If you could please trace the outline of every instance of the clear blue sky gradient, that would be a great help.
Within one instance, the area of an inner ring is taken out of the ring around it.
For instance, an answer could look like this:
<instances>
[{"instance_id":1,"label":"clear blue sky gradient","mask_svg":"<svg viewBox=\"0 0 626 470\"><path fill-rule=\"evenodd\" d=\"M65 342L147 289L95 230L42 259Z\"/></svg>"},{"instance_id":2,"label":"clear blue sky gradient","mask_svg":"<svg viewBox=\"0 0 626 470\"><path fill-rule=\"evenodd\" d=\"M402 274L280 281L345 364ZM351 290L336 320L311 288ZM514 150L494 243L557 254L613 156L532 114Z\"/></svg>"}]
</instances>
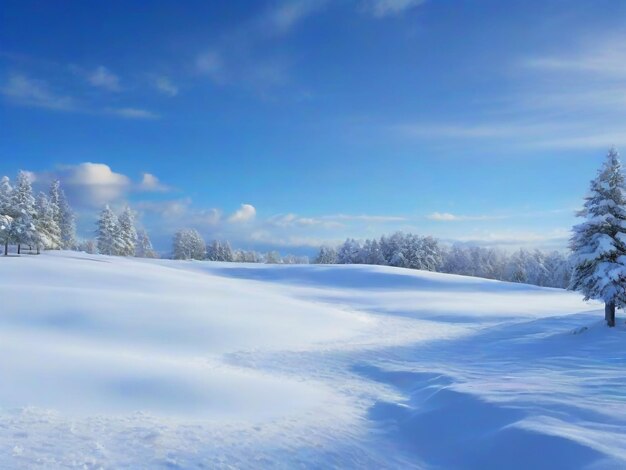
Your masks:
<instances>
[{"instance_id":1,"label":"clear blue sky gradient","mask_svg":"<svg viewBox=\"0 0 626 470\"><path fill-rule=\"evenodd\" d=\"M0 174L14 175L20 169L31 170L42 183L53 174L67 175L82 162L102 163L131 180L108 199L115 207L130 201L162 247L178 224L197 226L208 237L227 237L244 247L274 246L293 252L348 236L365 237L401 229L452 239L506 246L564 247L574 214L609 145L626 146L625 112L626 82L626 3L615 1L400 1L388 0L256 2L156 1L10 1L0 3ZM96 206L79 202L83 234L88 236ZM164 187L151 191L138 185L144 171L156 176ZM244 203L256 207L256 215L243 221L230 217ZM72 197L80 198L79 184Z\"/></svg>"}]
</instances>

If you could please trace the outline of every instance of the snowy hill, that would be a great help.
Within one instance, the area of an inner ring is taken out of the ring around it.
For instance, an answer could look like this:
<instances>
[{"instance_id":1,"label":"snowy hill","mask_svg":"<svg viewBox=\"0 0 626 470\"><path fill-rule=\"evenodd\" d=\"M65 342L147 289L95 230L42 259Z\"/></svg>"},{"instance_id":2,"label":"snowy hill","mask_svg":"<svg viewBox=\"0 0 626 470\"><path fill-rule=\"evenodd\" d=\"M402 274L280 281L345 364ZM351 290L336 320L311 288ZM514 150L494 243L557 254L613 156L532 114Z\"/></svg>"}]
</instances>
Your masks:
<instances>
[{"instance_id":1,"label":"snowy hill","mask_svg":"<svg viewBox=\"0 0 626 470\"><path fill-rule=\"evenodd\" d=\"M622 320L616 329L603 328L598 304L583 303L576 293L471 278L374 266L288 266L128 259L63 252L0 259L0 468L58 468L64 466L94 468L249 468L340 467L399 468L624 468L626 464L626 331Z\"/></svg>"}]
</instances>

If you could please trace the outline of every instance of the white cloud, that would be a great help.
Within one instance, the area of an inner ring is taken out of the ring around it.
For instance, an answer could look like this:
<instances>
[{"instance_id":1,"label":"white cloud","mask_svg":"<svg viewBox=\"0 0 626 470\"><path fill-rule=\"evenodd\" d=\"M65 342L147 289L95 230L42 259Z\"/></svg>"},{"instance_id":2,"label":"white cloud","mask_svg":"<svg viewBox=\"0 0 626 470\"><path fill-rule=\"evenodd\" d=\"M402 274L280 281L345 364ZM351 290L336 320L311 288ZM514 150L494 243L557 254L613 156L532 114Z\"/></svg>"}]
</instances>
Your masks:
<instances>
[{"instance_id":1,"label":"white cloud","mask_svg":"<svg viewBox=\"0 0 626 470\"><path fill-rule=\"evenodd\" d=\"M240 208L230 216L228 220L233 223L246 222L250 221L254 219L256 215L256 211L255 207L249 204L242 204Z\"/></svg>"},{"instance_id":2,"label":"white cloud","mask_svg":"<svg viewBox=\"0 0 626 470\"><path fill-rule=\"evenodd\" d=\"M336 228L344 226L339 222L322 218L308 217L301 217L291 213L289 214L281 214L270 217L267 221L268 224L283 228L294 227L313 227L318 226L324 228Z\"/></svg>"},{"instance_id":3,"label":"white cloud","mask_svg":"<svg viewBox=\"0 0 626 470\"><path fill-rule=\"evenodd\" d=\"M499 216L495 215L477 215L473 216L463 215L457 215L450 213L445 213L435 212L427 216L428 219L436 221L442 221L446 222L453 221L470 221L491 220L504 219L510 216L502 215Z\"/></svg>"},{"instance_id":4,"label":"white cloud","mask_svg":"<svg viewBox=\"0 0 626 470\"><path fill-rule=\"evenodd\" d=\"M137 188L142 191L153 192L165 192L169 190L167 186L161 183L159 179L154 175L150 173L143 173L141 181Z\"/></svg>"},{"instance_id":5,"label":"white cloud","mask_svg":"<svg viewBox=\"0 0 626 470\"><path fill-rule=\"evenodd\" d=\"M63 167L55 176L61 180L72 202L80 206L92 206L99 207L107 203L111 203L120 199L130 190L131 184L131 179L122 174L114 172L107 164L86 162L78 165Z\"/></svg>"},{"instance_id":6,"label":"white cloud","mask_svg":"<svg viewBox=\"0 0 626 470\"><path fill-rule=\"evenodd\" d=\"M100 207L108 203L116 203L122 201L132 192L163 192L169 190L167 186L161 183L155 175L148 173L143 173L140 182L134 182L126 175L114 171L107 164L101 163L86 162L75 165L69 165L61 166L54 170L41 172L32 174L32 181L46 185L55 179L60 179L72 204L78 207Z\"/></svg>"},{"instance_id":7,"label":"white cloud","mask_svg":"<svg viewBox=\"0 0 626 470\"><path fill-rule=\"evenodd\" d=\"M396 216L366 215L368 214L355 215L339 214L333 215L323 216L324 219L331 220L340 220L347 221L351 220L355 221L372 222L378 223L395 222L400 222L409 220L406 217Z\"/></svg>"},{"instance_id":8,"label":"white cloud","mask_svg":"<svg viewBox=\"0 0 626 470\"><path fill-rule=\"evenodd\" d=\"M71 111L77 109L77 105L74 99L68 96L63 96L55 94L50 88L47 83L41 80L31 79L23 75L17 74L13 74L8 79L0 88L0 92L6 97L17 104L28 106L52 109L63 111Z\"/></svg>"},{"instance_id":9,"label":"white cloud","mask_svg":"<svg viewBox=\"0 0 626 470\"><path fill-rule=\"evenodd\" d=\"M106 108L106 113L130 119L149 120L161 118L158 114L147 110L137 108L127 107L122 108Z\"/></svg>"},{"instance_id":10,"label":"white cloud","mask_svg":"<svg viewBox=\"0 0 626 470\"><path fill-rule=\"evenodd\" d=\"M171 97L175 96L180 92L177 86L173 84L169 78L164 76L155 78L154 85L158 91L162 93Z\"/></svg>"},{"instance_id":11,"label":"white cloud","mask_svg":"<svg viewBox=\"0 0 626 470\"><path fill-rule=\"evenodd\" d=\"M284 34L292 29L297 24L326 5L329 0L291 0L277 5L268 12L265 18L265 25L270 33Z\"/></svg>"},{"instance_id":12,"label":"white cloud","mask_svg":"<svg viewBox=\"0 0 626 470\"><path fill-rule=\"evenodd\" d=\"M90 73L87 77L88 81L92 86L102 88L111 91L120 91L119 77L103 66L98 66L94 71Z\"/></svg>"},{"instance_id":13,"label":"white cloud","mask_svg":"<svg viewBox=\"0 0 626 470\"><path fill-rule=\"evenodd\" d=\"M449 213L443 213L435 212L426 217L431 220L442 221L455 221L459 220L459 216Z\"/></svg>"},{"instance_id":14,"label":"white cloud","mask_svg":"<svg viewBox=\"0 0 626 470\"><path fill-rule=\"evenodd\" d=\"M365 5L366 9L376 17L380 18L397 15L407 12L407 11L423 4L426 0L368 0Z\"/></svg>"}]
</instances>

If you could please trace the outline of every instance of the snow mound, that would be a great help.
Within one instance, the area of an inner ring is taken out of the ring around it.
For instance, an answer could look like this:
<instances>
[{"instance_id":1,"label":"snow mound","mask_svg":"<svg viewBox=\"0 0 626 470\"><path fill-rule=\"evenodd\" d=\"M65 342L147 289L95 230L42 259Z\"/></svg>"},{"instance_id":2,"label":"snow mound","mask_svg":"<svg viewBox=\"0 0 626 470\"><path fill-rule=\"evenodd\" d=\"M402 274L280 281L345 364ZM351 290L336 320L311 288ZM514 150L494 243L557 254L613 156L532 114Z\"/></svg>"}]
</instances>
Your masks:
<instances>
[{"instance_id":1,"label":"snow mound","mask_svg":"<svg viewBox=\"0 0 626 470\"><path fill-rule=\"evenodd\" d=\"M579 295L557 290L464 277L375 266L286 266L128 259L63 252L0 259L0 358L0 468L69 466L155 468L363 467L520 468L618 468L626 465L626 379L623 373L626 356L626 327L603 328L597 305L582 302Z\"/></svg>"}]
</instances>

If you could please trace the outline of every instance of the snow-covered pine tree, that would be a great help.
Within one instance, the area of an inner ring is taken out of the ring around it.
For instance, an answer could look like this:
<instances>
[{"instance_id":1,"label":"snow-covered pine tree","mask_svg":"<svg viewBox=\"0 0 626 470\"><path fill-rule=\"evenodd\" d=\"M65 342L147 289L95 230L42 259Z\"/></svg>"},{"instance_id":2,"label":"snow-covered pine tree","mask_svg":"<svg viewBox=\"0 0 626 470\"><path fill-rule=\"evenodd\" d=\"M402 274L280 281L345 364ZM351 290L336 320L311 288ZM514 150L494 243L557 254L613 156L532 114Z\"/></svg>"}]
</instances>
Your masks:
<instances>
[{"instance_id":1,"label":"snow-covered pine tree","mask_svg":"<svg viewBox=\"0 0 626 470\"><path fill-rule=\"evenodd\" d=\"M213 240L210 245L207 245L206 250L206 254L207 260L212 261L220 261L219 257L222 249L221 247L221 243L217 240Z\"/></svg>"},{"instance_id":2,"label":"snow-covered pine tree","mask_svg":"<svg viewBox=\"0 0 626 470\"><path fill-rule=\"evenodd\" d=\"M229 262L233 262L234 258L234 256L233 251L229 242L225 241L226 242L221 243L221 248L219 256L221 262L222 261Z\"/></svg>"},{"instance_id":3,"label":"snow-covered pine tree","mask_svg":"<svg viewBox=\"0 0 626 470\"><path fill-rule=\"evenodd\" d=\"M54 209L45 193L39 193L37 201L37 208L36 227L38 236L37 251L41 248L48 249L59 249L61 245L61 235L60 228L55 218Z\"/></svg>"},{"instance_id":4,"label":"snow-covered pine tree","mask_svg":"<svg viewBox=\"0 0 626 470\"><path fill-rule=\"evenodd\" d=\"M107 204L101 212L97 224L96 236L98 252L105 255L118 255L121 250L120 232L118 218Z\"/></svg>"},{"instance_id":5,"label":"snow-covered pine tree","mask_svg":"<svg viewBox=\"0 0 626 470\"><path fill-rule=\"evenodd\" d=\"M337 264L356 264L361 262L361 245L358 241L354 239L348 238L339 248L337 252Z\"/></svg>"},{"instance_id":6,"label":"snow-covered pine tree","mask_svg":"<svg viewBox=\"0 0 626 470\"><path fill-rule=\"evenodd\" d=\"M12 226L12 237L18 245L18 254L21 254L21 247L23 244L31 246L36 245L38 236L35 225L35 219L37 214L35 204L35 199L32 192L32 187L29 175L25 171L20 171L17 178L16 185L11 194L11 207L15 214Z\"/></svg>"},{"instance_id":7,"label":"snow-covered pine tree","mask_svg":"<svg viewBox=\"0 0 626 470\"><path fill-rule=\"evenodd\" d=\"M7 176L3 176L0 180L0 241L4 246L4 256L8 255L8 245L11 240L13 216L15 215L12 209L12 199L11 197L12 189L9 178Z\"/></svg>"},{"instance_id":8,"label":"snow-covered pine tree","mask_svg":"<svg viewBox=\"0 0 626 470\"><path fill-rule=\"evenodd\" d=\"M10 240L11 236L12 225L13 219L9 215L0 214L0 242L4 244L4 255L7 256L8 254L8 244Z\"/></svg>"},{"instance_id":9,"label":"snow-covered pine tree","mask_svg":"<svg viewBox=\"0 0 626 470\"><path fill-rule=\"evenodd\" d=\"M10 183L10 179L6 176L3 176L0 180L0 214L7 215L10 213L12 188Z\"/></svg>"},{"instance_id":10,"label":"snow-covered pine tree","mask_svg":"<svg viewBox=\"0 0 626 470\"><path fill-rule=\"evenodd\" d=\"M617 150L613 147L609 152L603 165L595 179L591 181L589 194L585 198L583 209L577 215L586 219L583 223L574 226L570 246L572 251L573 271L569 288L583 293L586 299L595 299L605 301L605 318L609 326L615 326L615 309L624 307L626 299L626 190L621 164Z\"/></svg>"},{"instance_id":11,"label":"snow-covered pine tree","mask_svg":"<svg viewBox=\"0 0 626 470\"><path fill-rule=\"evenodd\" d=\"M150 239L146 231L142 229L137 231L137 240L136 251L135 256L142 258L157 258L158 256L154 250Z\"/></svg>"},{"instance_id":12,"label":"snow-covered pine tree","mask_svg":"<svg viewBox=\"0 0 626 470\"><path fill-rule=\"evenodd\" d=\"M119 217L119 232L120 250L118 254L122 256L135 256L137 240L137 233L134 222L134 216L129 206L127 206Z\"/></svg>"},{"instance_id":13,"label":"snow-covered pine tree","mask_svg":"<svg viewBox=\"0 0 626 470\"><path fill-rule=\"evenodd\" d=\"M319 264L337 264L337 251L335 248L328 246L322 246L317 256L314 261L314 263Z\"/></svg>"},{"instance_id":14,"label":"snow-covered pine tree","mask_svg":"<svg viewBox=\"0 0 626 470\"><path fill-rule=\"evenodd\" d=\"M50 206L55 220L60 227L61 223L60 206L60 181L57 179L51 182L49 190L48 197Z\"/></svg>"},{"instance_id":15,"label":"snow-covered pine tree","mask_svg":"<svg viewBox=\"0 0 626 470\"><path fill-rule=\"evenodd\" d=\"M282 263L282 259L279 252L275 251L271 251L266 253L265 258L265 263L268 264L280 264Z\"/></svg>"},{"instance_id":16,"label":"snow-covered pine tree","mask_svg":"<svg viewBox=\"0 0 626 470\"><path fill-rule=\"evenodd\" d=\"M201 260L205 258L206 250L206 245L200 233L193 229L181 229L174 236L172 254L172 258L177 259L185 260L192 259Z\"/></svg>"},{"instance_id":17,"label":"snow-covered pine tree","mask_svg":"<svg viewBox=\"0 0 626 470\"><path fill-rule=\"evenodd\" d=\"M76 227L75 216L68 202L59 180L54 180L51 185L49 192L49 197L54 213L55 219L61 230L61 248L71 250L77 246L76 233Z\"/></svg>"},{"instance_id":18,"label":"snow-covered pine tree","mask_svg":"<svg viewBox=\"0 0 626 470\"><path fill-rule=\"evenodd\" d=\"M97 247L97 241L93 239L89 239L87 240L83 240L77 244L77 249L86 253L91 254L95 254L98 252Z\"/></svg>"}]
</instances>

